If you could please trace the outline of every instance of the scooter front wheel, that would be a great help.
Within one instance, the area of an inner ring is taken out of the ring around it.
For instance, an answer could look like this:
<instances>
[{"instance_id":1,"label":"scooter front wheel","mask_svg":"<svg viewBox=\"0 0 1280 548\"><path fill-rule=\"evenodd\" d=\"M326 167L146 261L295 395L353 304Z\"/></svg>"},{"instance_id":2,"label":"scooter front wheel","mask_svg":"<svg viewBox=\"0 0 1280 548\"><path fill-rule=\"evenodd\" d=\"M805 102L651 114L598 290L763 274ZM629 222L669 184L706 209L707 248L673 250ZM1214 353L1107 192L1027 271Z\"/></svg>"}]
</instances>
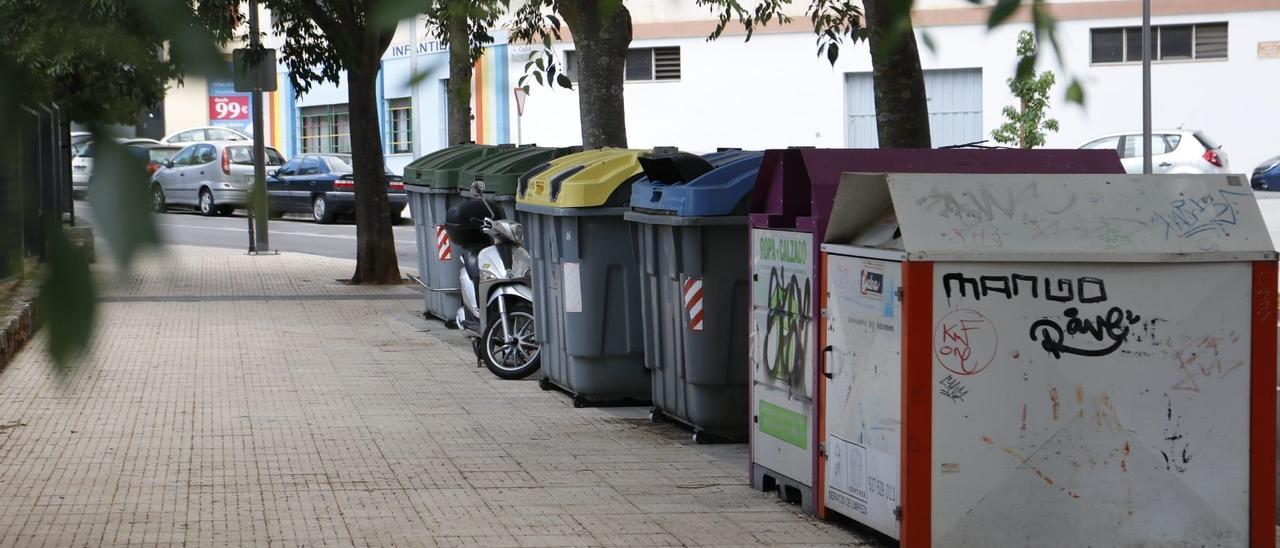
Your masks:
<instances>
[{"instance_id":1,"label":"scooter front wheel","mask_svg":"<svg viewBox=\"0 0 1280 548\"><path fill-rule=\"evenodd\" d=\"M505 338L501 319L497 318L486 327L481 338L483 349L482 358L489 371L500 378L511 380L525 378L540 368L540 347L535 339L534 322L531 304L524 302L515 302L507 305L507 332L510 337L509 341Z\"/></svg>"}]
</instances>

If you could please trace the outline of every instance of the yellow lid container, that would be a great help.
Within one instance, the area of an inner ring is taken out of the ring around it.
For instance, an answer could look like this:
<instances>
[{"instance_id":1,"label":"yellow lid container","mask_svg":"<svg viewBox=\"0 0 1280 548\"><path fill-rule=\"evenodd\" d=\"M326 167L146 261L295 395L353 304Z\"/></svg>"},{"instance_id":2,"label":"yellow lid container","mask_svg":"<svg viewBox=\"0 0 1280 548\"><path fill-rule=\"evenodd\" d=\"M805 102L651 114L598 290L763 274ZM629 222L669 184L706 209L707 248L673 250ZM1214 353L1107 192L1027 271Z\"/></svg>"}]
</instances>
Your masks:
<instances>
[{"instance_id":1,"label":"yellow lid container","mask_svg":"<svg viewBox=\"0 0 1280 548\"><path fill-rule=\"evenodd\" d=\"M550 161L546 168L526 175L527 181L521 181L517 195L517 203L563 208L579 208L605 206L624 206L630 199L630 189L624 189L623 203L615 204L608 203L610 198L621 185L634 181L643 174L637 157L649 151L612 148L603 148L569 155Z\"/></svg>"}]
</instances>

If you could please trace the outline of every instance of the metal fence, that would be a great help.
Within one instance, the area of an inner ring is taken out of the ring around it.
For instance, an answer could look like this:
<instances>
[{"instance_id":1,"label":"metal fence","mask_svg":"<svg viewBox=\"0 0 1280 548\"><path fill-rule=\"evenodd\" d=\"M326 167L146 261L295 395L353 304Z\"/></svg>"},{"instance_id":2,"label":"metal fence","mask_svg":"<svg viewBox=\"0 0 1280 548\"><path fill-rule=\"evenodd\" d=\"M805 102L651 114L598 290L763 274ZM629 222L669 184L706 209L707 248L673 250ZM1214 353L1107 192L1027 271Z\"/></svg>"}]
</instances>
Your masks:
<instances>
[{"instance_id":1,"label":"metal fence","mask_svg":"<svg viewBox=\"0 0 1280 548\"><path fill-rule=\"evenodd\" d=\"M13 132L0 142L4 146L0 153L0 279L19 273L23 259L30 257L44 258L46 238L65 218L73 223L71 176L70 120L57 105L21 109Z\"/></svg>"}]
</instances>

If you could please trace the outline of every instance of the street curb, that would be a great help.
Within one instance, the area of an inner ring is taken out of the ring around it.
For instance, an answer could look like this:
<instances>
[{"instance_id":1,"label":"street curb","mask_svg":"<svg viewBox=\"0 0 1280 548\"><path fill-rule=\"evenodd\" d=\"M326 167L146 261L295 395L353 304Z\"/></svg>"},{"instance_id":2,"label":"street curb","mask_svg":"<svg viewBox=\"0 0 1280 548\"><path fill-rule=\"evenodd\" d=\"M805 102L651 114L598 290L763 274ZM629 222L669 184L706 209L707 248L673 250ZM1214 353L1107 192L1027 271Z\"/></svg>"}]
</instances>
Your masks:
<instances>
[{"instance_id":1,"label":"street curb","mask_svg":"<svg viewBox=\"0 0 1280 548\"><path fill-rule=\"evenodd\" d=\"M14 294L16 298L13 304L13 309L0 316L0 372L5 369L10 361L24 348L34 335L38 327L37 320L37 308L34 299L34 290L29 282L18 285Z\"/></svg>"}]
</instances>

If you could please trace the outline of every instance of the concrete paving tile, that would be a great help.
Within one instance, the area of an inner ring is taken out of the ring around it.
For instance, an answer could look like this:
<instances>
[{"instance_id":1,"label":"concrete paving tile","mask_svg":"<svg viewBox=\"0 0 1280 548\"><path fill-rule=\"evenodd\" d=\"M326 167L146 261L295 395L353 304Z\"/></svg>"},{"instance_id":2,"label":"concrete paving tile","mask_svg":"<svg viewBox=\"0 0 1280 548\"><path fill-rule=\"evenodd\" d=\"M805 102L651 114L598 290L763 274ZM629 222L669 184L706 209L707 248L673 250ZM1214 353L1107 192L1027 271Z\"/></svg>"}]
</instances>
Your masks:
<instances>
[{"instance_id":1,"label":"concrete paving tile","mask_svg":"<svg viewBox=\"0 0 1280 548\"><path fill-rule=\"evenodd\" d=\"M746 485L746 445L694 445L685 429L647 421L647 408L574 408L562 395L539 390L533 381L503 382L476 366L464 339L417 316L420 299L409 287L351 287L333 281L351 274L351 262L293 254L254 258L229 250L172 247L161 257L144 258L127 279L98 266L104 297L97 334L78 371L56 380L37 340L0 375L0 423L21 423L0 437L0 545L49 546L624 546L850 544L861 542L851 531L810 519Z\"/></svg>"}]
</instances>

